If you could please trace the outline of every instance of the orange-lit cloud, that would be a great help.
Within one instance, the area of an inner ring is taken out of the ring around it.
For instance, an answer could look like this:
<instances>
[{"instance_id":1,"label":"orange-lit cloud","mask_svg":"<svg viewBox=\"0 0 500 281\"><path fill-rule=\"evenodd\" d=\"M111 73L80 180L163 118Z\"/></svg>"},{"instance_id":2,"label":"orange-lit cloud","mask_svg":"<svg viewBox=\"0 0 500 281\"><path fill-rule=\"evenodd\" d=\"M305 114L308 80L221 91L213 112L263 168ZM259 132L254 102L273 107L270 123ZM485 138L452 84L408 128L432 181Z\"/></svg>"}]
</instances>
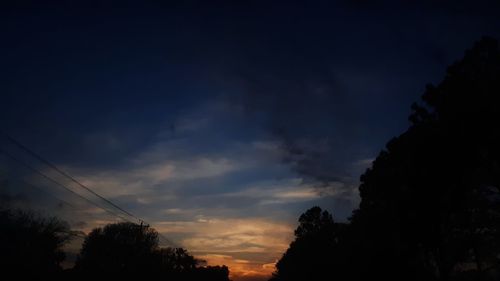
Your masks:
<instances>
[{"instance_id":1,"label":"orange-lit cloud","mask_svg":"<svg viewBox=\"0 0 500 281\"><path fill-rule=\"evenodd\" d=\"M274 271L275 262L271 263L264 263L252 261L248 260L238 259L231 255L209 254L205 255L201 255L197 257L206 261L210 265L219 265L223 264L228 266L230 269L230 279L237 281L247 281L268 280Z\"/></svg>"},{"instance_id":2,"label":"orange-lit cloud","mask_svg":"<svg viewBox=\"0 0 500 281\"><path fill-rule=\"evenodd\" d=\"M244 219L201 218L196 221L184 222L165 222L157 223L159 231L167 235L183 233L187 237L182 240L182 245L189 249L196 257L207 261L208 265L227 265L230 269L232 279L237 281L246 280L265 280L270 277L274 269L274 264L281 256L288 246L292 238L293 232L292 226L279 222L253 218Z\"/></svg>"}]
</instances>

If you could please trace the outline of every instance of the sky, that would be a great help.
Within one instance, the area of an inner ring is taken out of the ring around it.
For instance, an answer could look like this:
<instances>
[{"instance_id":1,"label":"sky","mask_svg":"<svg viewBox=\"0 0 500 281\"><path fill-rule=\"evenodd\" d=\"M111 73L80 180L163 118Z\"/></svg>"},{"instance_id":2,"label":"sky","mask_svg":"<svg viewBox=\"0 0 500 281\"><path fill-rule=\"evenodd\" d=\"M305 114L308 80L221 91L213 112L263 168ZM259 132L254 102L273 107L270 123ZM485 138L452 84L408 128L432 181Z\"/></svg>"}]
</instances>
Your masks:
<instances>
[{"instance_id":1,"label":"sky","mask_svg":"<svg viewBox=\"0 0 500 281\"><path fill-rule=\"evenodd\" d=\"M337 221L346 221L359 202L357 190L360 176L390 138L407 129L411 103L418 100L427 83L437 83L443 78L448 65L461 58L465 50L484 35L500 38L500 6L494 1L395 1L343 1L84 1L39 2L21 1L0 4L0 129L77 179L86 186L146 221L171 240L211 264L227 264L235 281L266 280L292 239L298 215L316 204L331 212ZM85 231L115 219L29 170L3 155L0 169L16 180L2 186L1 200L34 205L53 204L53 212L70 221L73 227ZM15 147L2 140L2 149L21 157ZM47 174L52 172L34 159L23 158Z\"/></svg>"}]
</instances>

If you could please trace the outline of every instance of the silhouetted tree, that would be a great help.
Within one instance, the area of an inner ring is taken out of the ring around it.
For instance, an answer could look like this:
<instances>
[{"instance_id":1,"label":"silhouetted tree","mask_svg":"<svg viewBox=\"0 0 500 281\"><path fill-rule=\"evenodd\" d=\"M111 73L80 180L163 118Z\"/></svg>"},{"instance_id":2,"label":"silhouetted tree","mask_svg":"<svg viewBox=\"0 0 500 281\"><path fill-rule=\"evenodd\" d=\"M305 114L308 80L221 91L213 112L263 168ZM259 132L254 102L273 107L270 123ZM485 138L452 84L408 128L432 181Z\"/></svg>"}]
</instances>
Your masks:
<instances>
[{"instance_id":1,"label":"silhouetted tree","mask_svg":"<svg viewBox=\"0 0 500 281\"><path fill-rule=\"evenodd\" d=\"M278 281L285 280L324 280L330 275L332 266L335 266L338 261L333 257L337 250L343 234L344 224L335 223L330 213L318 207L313 207L300 216L299 221L299 225L295 231L295 239L276 265L276 271L273 276L272 280Z\"/></svg>"},{"instance_id":2,"label":"silhouetted tree","mask_svg":"<svg viewBox=\"0 0 500 281\"><path fill-rule=\"evenodd\" d=\"M200 260L196 259L191 255L183 248L162 248L154 252L154 259L155 263L154 268L154 276L161 276L166 279L173 280L194 280L195 274L197 270Z\"/></svg>"},{"instance_id":3,"label":"silhouetted tree","mask_svg":"<svg viewBox=\"0 0 500 281\"><path fill-rule=\"evenodd\" d=\"M159 249L156 253L158 256L160 264L159 268L165 271L172 272L184 272L193 271L198 265L200 261L196 259L188 253L185 249L181 248L162 248L164 249Z\"/></svg>"},{"instance_id":4,"label":"silhouetted tree","mask_svg":"<svg viewBox=\"0 0 500 281\"><path fill-rule=\"evenodd\" d=\"M199 266L201 261L195 258L182 248L158 248L158 233L152 228L132 223L117 223L108 225L103 228L96 228L88 235L84 242L73 272L73 277L84 279L104 276L117 279L130 279L158 278L166 280L176 280L181 281L186 280L229 281L229 271L227 267L205 267Z\"/></svg>"},{"instance_id":5,"label":"silhouetted tree","mask_svg":"<svg viewBox=\"0 0 500 281\"><path fill-rule=\"evenodd\" d=\"M76 262L75 269L85 274L111 274L138 275L151 270L154 263L154 253L158 248L158 235L156 231L151 228L131 223L117 223L107 225L102 228L97 228L89 233L84 242L79 256Z\"/></svg>"},{"instance_id":6,"label":"silhouetted tree","mask_svg":"<svg viewBox=\"0 0 500 281\"><path fill-rule=\"evenodd\" d=\"M360 194L362 199L359 210L355 212L352 219L353 225L359 235L359 262L367 269L364 277L371 276L376 272L384 276L400 277L405 275L417 280L453 280L472 275L478 280L498 277L500 247L500 207L500 135L496 132L500 126L500 53L497 42L490 38L484 38L466 53L464 59L450 66L444 80L437 86L429 85L423 97L423 104L414 104L410 120L412 124L406 132L390 141L374 162L372 167L361 178Z\"/></svg>"},{"instance_id":7,"label":"silhouetted tree","mask_svg":"<svg viewBox=\"0 0 500 281\"><path fill-rule=\"evenodd\" d=\"M500 52L497 41L490 38L484 38L467 51L464 58L450 66L443 81L437 86L429 85L422 98L423 103L412 105L411 125L407 131L390 141L368 170L361 177L360 194L361 200L359 209L354 211L349 224L341 225L335 223L317 207L309 210L301 216L295 240L276 266L276 273L272 280L413 280L417 281L430 280L500 280L500 135L497 131L500 126Z\"/></svg>"},{"instance_id":8,"label":"silhouetted tree","mask_svg":"<svg viewBox=\"0 0 500 281\"><path fill-rule=\"evenodd\" d=\"M0 209L0 265L3 276L14 276L18 279L35 280L45 280L57 278L62 270L59 264L66 258L61 248L64 244L69 241L71 234L69 230L69 226L64 222L52 217L48 218L44 218L27 211L14 211L6 209Z\"/></svg>"}]
</instances>

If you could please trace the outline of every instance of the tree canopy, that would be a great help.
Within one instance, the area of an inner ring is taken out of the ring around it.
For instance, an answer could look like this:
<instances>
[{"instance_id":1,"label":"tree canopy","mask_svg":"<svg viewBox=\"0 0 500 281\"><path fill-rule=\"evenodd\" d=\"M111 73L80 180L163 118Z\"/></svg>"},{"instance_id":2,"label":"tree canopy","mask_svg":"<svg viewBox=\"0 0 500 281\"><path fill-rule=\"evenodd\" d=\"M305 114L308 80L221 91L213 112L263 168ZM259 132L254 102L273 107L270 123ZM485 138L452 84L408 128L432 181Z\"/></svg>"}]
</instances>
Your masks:
<instances>
[{"instance_id":1,"label":"tree canopy","mask_svg":"<svg viewBox=\"0 0 500 281\"><path fill-rule=\"evenodd\" d=\"M497 42L490 38L484 38L467 51L464 58L450 66L443 81L438 86L428 85L421 104L413 104L410 118L411 126L406 132L390 141L374 162L372 167L361 178L360 194L362 199L359 210L355 212L352 222L364 229L363 238L375 256L384 256L406 272L417 272L428 280L433 279L447 280L474 272L477 277L486 278L498 267L500 215L499 211L500 171L500 138L496 131L500 126L500 53Z\"/></svg>"},{"instance_id":2,"label":"tree canopy","mask_svg":"<svg viewBox=\"0 0 500 281\"><path fill-rule=\"evenodd\" d=\"M361 199L359 209L354 211L349 223L345 225L337 247L331 247L331 240L338 236L338 232L328 234L331 239L317 239L323 246L317 245L304 251L298 251L299 237L294 241L277 265L276 277L280 280L300 280L312 272L321 272L323 278L349 280L389 279L400 280L499 280L500 272L500 135L496 132L500 126L500 52L497 41L491 38L483 38L471 49L466 51L464 58L450 66L443 81L436 86L428 85L421 102L413 105L409 119L411 124L407 131L389 141L385 150L381 151L371 167L361 177L360 193ZM331 223L322 223L317 209L313 208L300 217L300 224L295 233L305 237L309 233L329 232ZM312 260L325 258L332 262L316 263L309 268L299 268ZM291 260L305 260L293 266L283 266ZM328 265L330 270L322 269Z\"/></svg>"},{"instance_id":3,"label":"tree canopy","mask_svg":"<svg viewBox=\"0 0 500 281\"><path fill-rule=\"evenodd\" d=\"M102 228L97 228L89 233L84 242L76 264L77 269L87 273L91 272L112 274L139 274L143 271L149 271L153 260L153 255L158 247L158 234L151 228L127 222L123 223L109 224Z\"/></svg>"},{"instance_id":4,"label":"tree canopy","mask_svg":"<svg viewBox=\"0 0 500 281\"><path fill-rule=\"evenodd\" d=\"M161 278L171 280L192 280L229 281L229 269L224 266L201 266L202 261L195 258L182 248L160 248L158 244L158 234L156 230L147 226L126 222L122 223L109 224L102 228L97 228L90 232L83 244L73 272L74 276L82 279L102 277L103 275L112 278L128 279L141 278Z\"/></svg>"},{"instance_id":5,"label":"tree canopy","mask_svg":"<svg viewBox=\"0 0 500 281\"><path fill-rule=\"evenodd\" d=\"M295 239L276 265L276 271L273 276L272 280L276 281L287 280L323 280L328 277L332 266L335 266L337 261L333 259L331 253L337 251L339 244L342 239L344 224L335 223L330 213L321 209L320 207L313 207L300 216L299 221L299 225L295 231Z\"/></svg>"}]
</instances>

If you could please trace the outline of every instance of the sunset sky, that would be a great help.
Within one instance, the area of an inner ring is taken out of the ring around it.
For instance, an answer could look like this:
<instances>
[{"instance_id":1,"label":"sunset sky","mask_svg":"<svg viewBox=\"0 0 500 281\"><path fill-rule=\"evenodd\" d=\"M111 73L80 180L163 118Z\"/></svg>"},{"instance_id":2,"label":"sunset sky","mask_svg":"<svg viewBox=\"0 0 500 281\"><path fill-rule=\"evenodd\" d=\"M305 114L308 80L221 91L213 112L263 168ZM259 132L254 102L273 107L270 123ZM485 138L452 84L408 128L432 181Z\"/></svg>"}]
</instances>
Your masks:
<instances>
[{"instance_id":1,"label":"sunset sky","mask_svg":"<svg viewBox=\"0 0 500 281\"><path fill-rule=\"evenodd\" d=\"M473 7L465 1L443 1L438 5L430 5L431 1L403 1L414 4L399 5L392 1L303 1L310 4L298 4L291 1L192 1L139 2L129 1L80 1L69 1L56 5L29 4L26 0L0 9L0 125L0 129L53 163L88 187L146 221L166 237L210 264L227 264L235 281L266 280L292 239L298 216L310 207L318 205L332 212L336 220L345 221L358 203L357 186L359 177L390 138L406 129L411 102L418 100L428 82L436 83L443 77L446 67L483 35L500 36L499 6L491 1L480 1ZM10 171L10 185L1 190L0 199L47 210L68 220L74 228L84 230L117 220L1 156L1 171ZM24 158L40 169L50 174L51 170L31 159ZM22 154L2 139L1 144L14 154ZM66 207L59 199L71 204Z\"/></svg>"}]
</instances>

